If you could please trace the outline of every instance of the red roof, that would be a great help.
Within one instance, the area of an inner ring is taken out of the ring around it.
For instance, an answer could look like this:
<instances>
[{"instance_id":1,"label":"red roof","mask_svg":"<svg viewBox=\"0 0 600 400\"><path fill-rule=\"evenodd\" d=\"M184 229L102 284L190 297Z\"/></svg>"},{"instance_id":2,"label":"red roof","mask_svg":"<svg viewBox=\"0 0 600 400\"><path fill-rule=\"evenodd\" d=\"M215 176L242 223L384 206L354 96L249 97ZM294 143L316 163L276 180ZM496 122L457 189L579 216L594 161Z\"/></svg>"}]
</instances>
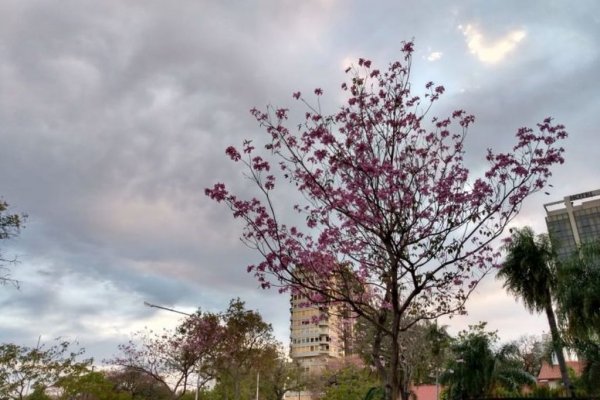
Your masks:
<instances>
[{"instance_id":1,"label":"red roof","mask_svg":"<svg viewBox=\"0 0 600 400\"><path fill-rule=\"evenodd\" d=\"M411 387L411 392L415 395L417 400L437 400L437 396L436 385L419 385ZM440 386L439 390L441 395L442 388Z\"/></svg>"},{"instance_id":2,"label":"red roof","mask_svg":"<svg viewBox=\"0 0 600 400\"><path fill-rule=\"evenodd\" d=\"M552 381L561 380L560 370L558 365L550 365L545 360L542 364L540 371L537 378L538 382L543 381ZM577 376L581 375L584 367L583 363L579 361L566 361L567 368L571 368Z\"/></svg>"}]
</instances>

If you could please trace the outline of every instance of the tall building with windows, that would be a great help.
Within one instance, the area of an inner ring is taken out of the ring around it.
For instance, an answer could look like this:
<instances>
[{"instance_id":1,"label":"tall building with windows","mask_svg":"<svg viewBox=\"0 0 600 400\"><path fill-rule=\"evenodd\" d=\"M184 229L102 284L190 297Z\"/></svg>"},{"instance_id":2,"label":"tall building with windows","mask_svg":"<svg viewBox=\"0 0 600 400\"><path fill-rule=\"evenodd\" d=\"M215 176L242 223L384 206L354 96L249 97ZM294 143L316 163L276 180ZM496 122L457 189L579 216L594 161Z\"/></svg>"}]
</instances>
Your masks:
<instances>
[{"instance_id":1,"label":"tall building with windows","mask_svg":"<svg viewBox=\"0 0 600 400\"><path fill-rule=\"evenodd\" d=\"M551 238L557 245L557 251L559 258L565 258L571 256L581 244L591 241L600 240L600 189L568 196L561 200L545 204L547 228Z\"/></svg>"},{"instance_id":2,"label":"tall building with windows","mask_svg":"<svg viewBox=\"0 0 600 400\"><path fill-rule=\"evenodd\" d=\"M300 295L295 294L291 296L290 319L290 357L299 363L309 373L319 373L331 358L345 357L344 341L344 334L341 317L335 312L331 312L327 307L307 304L307 299Z\"/></svg>"},{"instance_id":3,"label":"tall building with windows","mask_svg":"<svg viewBox=\"0 0 600 400\"><path fill-rule=\"evenodd\" d=\"M318 375L331 365L332 360L346 357L351 351L353 324L351 319L343 318L344 313L339 306L333 306L313 305L308 302L307 298L299 294L292 294L290 301L290 357L309 375ZM287 392L285 398L297 400L312 400L315 396L309 391Z\"/></svg>"}]
</instances>

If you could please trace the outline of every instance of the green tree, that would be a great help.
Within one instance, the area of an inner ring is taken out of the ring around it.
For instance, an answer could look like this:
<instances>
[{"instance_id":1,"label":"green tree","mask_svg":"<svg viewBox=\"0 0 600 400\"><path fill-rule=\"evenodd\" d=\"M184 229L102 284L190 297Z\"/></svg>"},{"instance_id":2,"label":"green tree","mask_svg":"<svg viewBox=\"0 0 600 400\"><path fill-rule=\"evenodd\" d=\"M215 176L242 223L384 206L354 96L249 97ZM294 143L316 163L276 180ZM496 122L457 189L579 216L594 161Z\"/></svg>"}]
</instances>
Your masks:
<instances>
[{"instance_id":1,"label":"green tree","mask_svg":"<svg viewBox=\"0 0 600 400\"><path fill-rule=\"evenodd\" d=\"M9 204L3 200L0 200L0 240L4 240L9 239L18 235L22 226L23 222L26 217L25 215L21 215L8 212ZM10 277L10 270L5 266L17 261L14 259L9 259L4 256L0 250L0 284L4 284L11 283L17 286L18 282Z\"/></svg>"},{"instance_id":2,"label":"green tree","mask_svg":"<svg viewBox=\"0 0 600 400\"><path fill-rule=\"evenodd\" d=\"M255 379L259 366L265 357L265 352L272 352L277 345L272 333L272 328L270 324L266 323L258 312L245 309L245 303L238 298L231 301L227 310L223 315L224 332L219 344L212 366L214 373L222 383L229 382L231 391L231 395L234 400L239 400L241 396L242 383L245 378Z\"/></svg>"},{"instance_id":3,"label":"green tree","mask_svg":"<svg viewBox=\"0 0 600 400\"><path fill-rule=\"evenodd\" d=\"M518 356L522 363L525 371L534 376L537 376L541 368L542 362L544 360L550 361L552 358L552 344L550 340L545 340L540 337L533 335L525 335L510 343L518 350Z\"/></svg>"},{"instance_id":4,"label":"green tree","mask_svg":"<svg viewBox=\"0 0 600 400\"><path fill-rule=\"evenodd\" d=\"M536 235L530 227L511 230L511 236L504 246L507 255L501 268L497 274L497 278L504 280L503 287L510 293L522 299L525 306L530 312L545 312L548 320L554 350L559 366L563 383L569 395L574 397L574 388L568 374L563 352L563 341L560 334L555 313L553 309L553 293L557 284L557 277L555 257L550 240L547 235Z\"/></svg>"},{"instance_id":5,"label":"green tree","mask_svg":"<svg viewBox=\"0 0 600 400\"><path fill-rule=\"evenodd\" d=\"M47 348L43 345L33 348L11 344L0 344L0 398L22 400L28 395L30 390L42 391L46 388L57 385L60 380L66 377L79 375L86 371L92 361L91 359L77 360L83 353L82 349L74 352L71 348L71 342L63 341Z\"/></svg>"},{"instance_id":6,"label":"green tree","mask_svg":"<svg viewBox=\"0 0 600 400\"><path fill-rule=\"evenodd\" d=\"M600 394L600 389L597 384L600 380L600 242L585 243L576 255L562 262L558 269L558 284L556 290L557 314L566 335L566 339L570 346L577 351L581 359L585 360L585 366L581 377L579 381L581 388L591 395Z\"/></svg>"},{"instance_id":7,"label":"green tree","mask_svg":"<svg viewBox=\"0 0 600 400\"><path fill-rule=\"evenodd\" d=\"M179 398L189 389L195 388L195 381L193 377L200 373L200 385L204 385L213 377L209 366L216 352L223 333L220 315L198 311L184 320L175 330L165 330L159 334L149 330L135 333L135 338L128 343L119 346L120 354L107 362L124 372L136 371L147 376L166 389L170 391L173 398Z\"/></svg>"},{"instance_id":8,"label":"green tree","mask_svg":"<svg viewBox=\"0 0 600 400\"><path fill-rule=\"evenodd\" d=\"M560 264L558 271L558 283L556 293L558 315L564 326L569 337L596 340L600 337L600 242L598 243L588 243L582 246L578 254Z\"/></svg>"},{"instance_id":9,"label":"green tree","mask_svg":"<svg viewBox=\"0 0 600 400\"><path fill-rule=\"evenodd\" d=\"M151 400L167 400L171 398L171 391L162 384L149 375L139 370L131 368L123 368L117 370L109 371L106 376L118 392L126 394L128 399Z\"/></svg>"},{"instance_id":10,"label":"green tree","mask_svg":"<svg viewBox=\"0 0 600 400\"><path fill-rule=\"evenodd\" d=\"M245 309L245 303L239 299L233 299L225 312L216 314L199 312L188 317L174 330L166 330L158 334L151 331L147 331L136 334L137 338L124 345L119 346L120 354L107 362L117 367L122 371L136 371L150 378L170 391L172 398L180 398L188 392L197 390L194 378L200 376L200 388L211 380L216 379L216 390L223 394L223 398L239 399L250 395L250 387L256 390L256 374L266 365L272 365L278 353L277 348L278 344L273 338L271 325L265 322L258 312Z\"/></svg>"},{"instance_id":11,"label":"green tree","mask_svg":"<svg viewBox=\"0 0 600 400\"><path fill-rule=\"evenodd\" d=\"M55 386L61 389L62 393L59 397L60 400L73 400L77 399L94 400L126 400L130 399L129 395L124 392L118 392L114 384L101 372L88 371L88 372L76 375L70 375L63 377L57 382Z\"/></svg>"},{"instance_id":12,"label":"green tree","mask_svg":"<svg viewBox=\"0 0 600 400\"><path fill-rule=\"evenodd\" d=\"M338 370L330 371L326 371L323 376L324 381L327 383L324 390L321 400L363 400L371 388L381 386L378 378L370 369L349 363Z\"/></svg>"},{"instance_id":13,"label":"green tree","mask_svg":"<svg viewBox=\"0 0 600 400\"><path fill-rule=\"evenodd\" d=\"M495 350L494 346L498 340L496 332L485 332L485 322L475 326L470 326L469 330L460 333L456 343L451 346L455 358L448 363L446 369L441 377L441 381L446 387L448 398L452 400L490 396L501 394L519 394L520 390L523 385L535 383L535 378L524 370L518 355L518 349L512 344L504 345Z\"/></svg>"},{"instance_id":14,"label":"green tree","mask_svg":"<svg viewBox=\"0 0 600 400\"><path fill-rule=\"evenodd\" d=\"M412 384L434 383L442 365L445 363L451 338L445 330L445 327L440 327L428 321L423 321L414 325L399 335L398 357L399 361L398 367L399 371L401 391L407 398ZM372 358L373 352L372 348L377 328L362 318L358 318L355 327L355 350L368 365L374 365ZM393 346L389 337L383 337L381 343L381 359L385 364L389 363ZM391 325L391 317L387 323Z\"/></svg>"}]
</instances>

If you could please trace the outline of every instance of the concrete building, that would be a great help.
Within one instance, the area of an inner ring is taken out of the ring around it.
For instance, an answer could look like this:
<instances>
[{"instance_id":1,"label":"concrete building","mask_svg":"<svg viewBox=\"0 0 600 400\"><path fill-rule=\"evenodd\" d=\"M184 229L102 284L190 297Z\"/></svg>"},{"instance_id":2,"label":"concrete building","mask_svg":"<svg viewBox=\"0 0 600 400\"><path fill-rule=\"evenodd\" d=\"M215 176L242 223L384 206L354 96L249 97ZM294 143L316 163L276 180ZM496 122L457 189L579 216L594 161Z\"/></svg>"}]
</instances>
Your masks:
<instances>
[{"instance_id":1,"label":"concrete building","mask_svg":"<svg viewBox=\"0 0 600 400\"><path fill-rule=\"evenodd\" d=\"M298 362L307 374L316 375L322 372L332 360L345 357L348 352L348 343L351 339L352 326L340 316L344 314L337 308L330 309L324 306L311 305L304 296L297 294L292 294L290 304L290 356L294 361ZM290 392L286 394L286 399L307 400L314 398L310 392L304 391L302 392Z\"/></svg>"},{"instance_id":2,"label":"concrete building","mask_svg":"<svg viewBox=\"0 0 600 400\"><path fill-rule=\"evenodd\" d=\"M300 295L292 295L290 311L290 357L301 364L308 373L318 373L331 358L343 357L345 355L343 343L343 332L339 328L341 324L341 318L326 307L320 306L308 305L306 299Z\"/></svg>"},{"instance_id":3,"label":"concrete building","mask_svg":"<svg viewBox=\"0 0 600 400\"><path fill-rule=\"evenodd\" d=\"M595 240L600 240L600 189L568 196L561 200L545 204L547 228L551 238L557 245L557 251L559 258L565 258L571 256L581 244Z\"/></svg>"}]
</instances>

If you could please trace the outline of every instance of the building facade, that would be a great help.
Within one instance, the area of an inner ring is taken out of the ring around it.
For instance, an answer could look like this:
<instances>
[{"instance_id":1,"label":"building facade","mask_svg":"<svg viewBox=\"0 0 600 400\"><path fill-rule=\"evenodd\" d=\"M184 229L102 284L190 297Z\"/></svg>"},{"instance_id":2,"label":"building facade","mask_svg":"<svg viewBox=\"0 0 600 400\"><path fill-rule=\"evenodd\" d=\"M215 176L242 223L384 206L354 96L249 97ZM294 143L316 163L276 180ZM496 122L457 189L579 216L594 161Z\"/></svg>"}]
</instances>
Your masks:
<instances>
[{"instance_id":1,"label":"building facade","mask_svg":"<svg viewBox=\"0 0 600 400\"><path fill-rule=\"evenodd\" d=\"M600 240L600 189L568 196L561 200L545 204L544 207L546 211L546 222L549 234L556 246L558 257L563 259L569 257L584 243L596 240Z\"/></svg>"},{"instance_id":2,"label":"building facade","mask_svg":"<svg viewBox=\"0 0 600 400\"><path fill-rule=\"evenodd\" d=\"M303 296L294 294L291 298L290 317L290 357L297 362L309 373L319 373L331 358L344 357L343 334L342 330L338 329L341 324L341 318L326 307L308 304Z\"/></svg>"},{"instance_id":3,"label":"building facade","mask_svg":"<svg viewBox=\"0 0 600 400\"><path fill-rule=\"evenodd\" d=\"M333 360L345 357L348 352L352 326L342 317L343 313L335 306L331 308L321 305L310 304L306 298L299 294L292 294L290 304L290 357L309 375L317 375L323 372ZM307 391L301 392L288 392L285 399L310 400L314 397Z\"/></svg>"}]
</instances>

